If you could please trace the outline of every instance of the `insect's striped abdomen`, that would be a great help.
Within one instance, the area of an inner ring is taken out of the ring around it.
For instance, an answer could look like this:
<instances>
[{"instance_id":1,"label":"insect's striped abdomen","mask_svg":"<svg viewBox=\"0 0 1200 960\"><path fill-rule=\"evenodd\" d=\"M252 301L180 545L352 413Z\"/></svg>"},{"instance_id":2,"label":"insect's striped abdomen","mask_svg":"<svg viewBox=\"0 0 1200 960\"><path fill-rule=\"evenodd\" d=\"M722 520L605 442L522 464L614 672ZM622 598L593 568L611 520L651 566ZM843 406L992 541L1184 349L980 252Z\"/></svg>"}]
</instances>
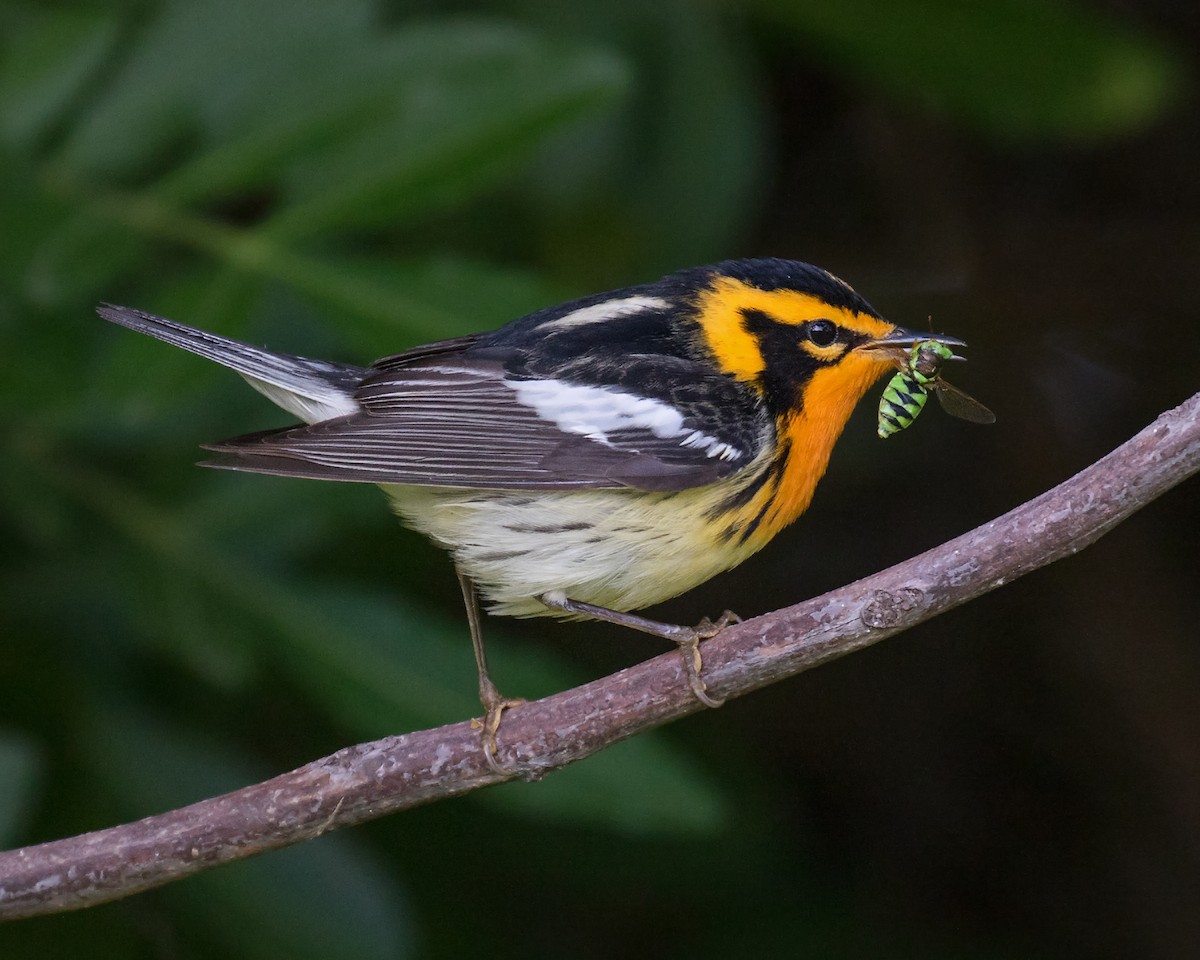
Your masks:
<instances>
[{"instance_id":1,"label":"insect's striped abdomen","mask_svg":"<svg viewBox=\"0 0 1200 960\"><path fill-rule=\"evenodd\" d=\"M928 398L928 392L916 377L904 370L895 374L885 388L880 400L877 436L884 438L905 429L913 423L923 408Z\"/></svg>"}]
</instances>

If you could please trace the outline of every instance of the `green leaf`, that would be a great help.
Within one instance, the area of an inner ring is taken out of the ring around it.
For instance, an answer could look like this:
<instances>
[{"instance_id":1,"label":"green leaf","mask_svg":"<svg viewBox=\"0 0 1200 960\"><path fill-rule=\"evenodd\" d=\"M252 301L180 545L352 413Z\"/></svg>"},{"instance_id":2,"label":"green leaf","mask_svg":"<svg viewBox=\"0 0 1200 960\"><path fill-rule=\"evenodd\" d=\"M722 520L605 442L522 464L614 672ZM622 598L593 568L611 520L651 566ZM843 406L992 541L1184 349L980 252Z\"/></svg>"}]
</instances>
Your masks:
<instances>
[{"instance_id":1,"label":"green leaf","mask_svg":"<svg viewBox=\"0 0 1200 960\"><path fill-rule=\"evenodd\" d=\"M388 734L466 719L480 710L476 696L475 671L465 613L461 625L430 614L401 599L320 583L310 583L295 587L295 596L285 597L276 589L270 615L278 626L277 652L292 678L335 719L358 736L376 738ZM506 654L506 682L540 693L571 686L562 668L532 651Z\"/></svg>"},{"instance_id":2,"label":"green leaf","mask_svg":"<svg viewBox=\"0 0 1200 960\"><path fill-rule=\"evenodd\" d=\"M325 256L320 259L321 268L296 277L296 286L335 315L344 328L348 318L359 321L354 331L372 359L421 343L486 331L541 307L567 298L567 292L529 271L493 265L464 257L449 257L396 261L361 256L353 258Z\"/></svg>"},{"instance_id":3,"label":"green leaf","mask_svg":"<svg viewBox=\"0 0 1200 960\"><path fill-rule=\"evenodd\" d=\"M117 24L114 18L98 15L90 11L56 10L31 13L31 18L3 38L3 54L0 58L0 139L17 148L28 150L51 134L80 95L84 84L92 78L117 39Z\"/></svg>"},{"instance_id":4,"label":"green leaf","mask_svg":"<svg viewBox=\"0 0 1200 960\"><path fill-rule=\"evenodd\" d=\"M29 299L45 309L63 309L93 299L95 291L110 289L123 274L145 270L147 257L145 237L120 222L77 208L78 212L56 223L41 242L31 245L31 260L25 278L25 291Z\"/></svg>"},{"instance_id":5,"label":"green leaf","mask_svg":"<svg viewBox=\"0 0 1200 960\"><path fill-rule=\"evenodd\" d=\"M284 198L269 227L278 236L309 235L348 225L394 224L417 209L457 200L490 182L553 129L606 101L624 88L624 66L607 54L550 43L530 32L500 23L462 20L409 26L390 34L370 29L364 1L347 16L343 5L265 1L249 5L219 0L209 4L169 3L139 41L116 81L68 142L60 158L60 174L127 179L155 171L167 175L155 188L158 198L176 203L226 196L238 188L279 186ZM193 147L170 171L173 145L186 141ZM310 48L323 51L319 60L306 56Z\"/></svg>"},{"instance_id":6,"label":"green leaf","mask_svg":"<svg viewBox=\"0 0 1200 960\"><path fill-rule=\"evenodd\" d=\"M265 227L275 238L307 236L342 228L397 224L423 210L460 201L510 170L552 131L594 111L624 90L627 81L623 64L607 54L564 45L500 23L459 22L408 28L381 52L396 74L382 77L392 95L377 123L357 137L343 137L295 164L286 184L290 201Z\"/></svg>"},{"instance_id":7,"label":"green leaf","mask_svg":"<svg viewBox=\"0 0 1200 960\"><path fill-rule=\"evenodd\" d=\"M602 40L639 67L620 110L586 117L551 140L527 180L527 200L545 219L544 255L587 283L604 284L616 276L646 276L726 256L754 217L766 148L764 94L755 64L727 15L710 4L671 0L667 2L561 5L554 17L578 39Z\"/></svg>"},{"instance_id":8,"label":"green leaf","mask_svg":"<svg viewBox=\"0 0 1200 960\"><path fill-rule=\"evenodd\" d=\"M27 737L10 730L0 729L0 848L6 848L11 843L17 840L31 815L41 778L42 759L41 752Z\"/></svg>"},{"instance_id":9,"label":"green leaf","mask_svg":"<svg viewBox=\"0 0 1200 960\"><path fill-rule=\"evenodd\" d=\"M685 264L719 258L748 227L757 210L765 148L763 93L747 49L733 38L726 22L704 4L676 4L671 28L663 34L670 45L658 67L664 71L654 120L659 131L648 166L655 175L638 199L645 212L642 228L648 250L658 250L663 271Z\"/></svg>"},{"instance_id":10,"label":"green leaf","mask_svg":"<svg viewBox=\"0 0 1200 960\"><path fill-rule=\"evenodd\" d=\"M58 199L48 194L40 180L36 164L28 157L0 143L0 220L4 227L0 231L0 329L16 326L18 305L24 300L41 300L38 294L50 291L40 290L36 272L37 252L43 243L57 232L63 222L72 215L70 209Z\"/></svg>"},{"instance_id":11,"label":"green leaf","mask_svg":"<svg viewBox=\"0 0 1200 960\"><path fill-rule=\"evenodd\" d=\"M324 124L324 93L331 85L343 90L356 76L348 68L369 52L369 24L375 10L372 0L354 0L333 4L320 0L257 0L253 3L219 0L198 4L182 0L168 0L154 12L86 119L77 126L58 157L59 166L73 174L124 178L142 176L169 163L173 146L194 137L209 145L241 136L262 137L264 120L268 132L307 122L314 115Z\"/></svg>"},{"instance_id":12,"label":"green leaf","mask_svg":"<svg viewBox=\"0 0 1200 960\"><path fill-rule=\"evenodd\" d=\"M852 0L834 5L813 0L759 0L759 10L801 34L854 77L873 82L902 98L919 101L970 124L985 134L1012 140L1091 140L1137 131L1161 116L1178 97L1185 77L1181 57L1168 43L1151 37L1126 20L1068 0L994 0L990 3L966 4L950 0Z\"/></svg>"}]
</instances>

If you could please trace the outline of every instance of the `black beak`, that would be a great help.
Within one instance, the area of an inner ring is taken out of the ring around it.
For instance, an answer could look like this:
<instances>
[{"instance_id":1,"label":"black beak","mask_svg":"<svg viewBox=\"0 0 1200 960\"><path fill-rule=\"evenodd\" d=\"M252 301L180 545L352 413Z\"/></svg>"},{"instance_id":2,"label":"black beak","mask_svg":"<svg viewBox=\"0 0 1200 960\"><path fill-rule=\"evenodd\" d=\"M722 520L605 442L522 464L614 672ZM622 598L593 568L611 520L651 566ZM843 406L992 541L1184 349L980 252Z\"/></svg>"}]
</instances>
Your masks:
<instances>
[{"instance_id":1,"label":"black beak","mask_svg":"<svg viewBox=\"0 0 1200 960\"><path fill-rule=\"evenodd\" d=\"M968 345L963 341L949 335L917 331L897 326L891 333L886 336L863 343L856 349L881 354L902 367L907 365L912 347L918 342L929 341L936 341L951 347L964 347ZM966 359L955 355L951 359L959 360Z\"/></svg>"}]
</instances>

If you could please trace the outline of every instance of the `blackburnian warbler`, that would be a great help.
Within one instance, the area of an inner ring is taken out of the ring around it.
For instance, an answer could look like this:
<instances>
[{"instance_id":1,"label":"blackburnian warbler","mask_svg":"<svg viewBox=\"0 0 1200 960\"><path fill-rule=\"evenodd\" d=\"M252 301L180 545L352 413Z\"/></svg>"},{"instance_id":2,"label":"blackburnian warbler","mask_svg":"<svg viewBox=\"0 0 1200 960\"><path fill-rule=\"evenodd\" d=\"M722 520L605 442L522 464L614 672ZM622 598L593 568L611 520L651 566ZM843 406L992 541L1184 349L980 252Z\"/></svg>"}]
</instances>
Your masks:
<instances>
[{"instance_id":1,"label":"blackburnian warbler","mask_svg":"<svg viewBox=\"0 0 1200 960\"><path fill-rule=\"evenodd\" d=\"M402 520L451 552L462 585L479 672L486 758L495 768L495 737L502 711L514 702L500 696L486 669L476 595L481 593L494 613L522 617L596 618L620 623L679 643L692 690L705 704L716 705L700 676L699 643L730 619L691 628L655 622L630 613L693 588L748 558L807 508L838 437L859 399L886 371L907 368L912 347L921 340L961 346L961 340L906 330L886 321L848 285L821 268L780 259L746 259L678 272L657 282L594 295L532 313L494 331L421 346L363 367L275 353L129 308L104 305L102 317L231 367L271 400L307 424L248 435L207 447L219 456L207 465L258 473L381 484Z\"/></svg>"}]
</instances>

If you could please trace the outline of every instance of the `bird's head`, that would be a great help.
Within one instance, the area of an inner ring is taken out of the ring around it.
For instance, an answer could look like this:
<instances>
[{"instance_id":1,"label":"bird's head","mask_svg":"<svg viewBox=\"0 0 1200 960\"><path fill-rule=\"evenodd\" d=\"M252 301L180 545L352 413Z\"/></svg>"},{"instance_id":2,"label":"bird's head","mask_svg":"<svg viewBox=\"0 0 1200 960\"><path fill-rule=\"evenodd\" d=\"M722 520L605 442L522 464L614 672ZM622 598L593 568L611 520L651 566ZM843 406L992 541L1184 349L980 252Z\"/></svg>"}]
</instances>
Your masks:
<instances>
[{"instance_id":1,"label":"bird's head","mask_svg":"<svg viewBox=\"0 0 1200 960\"><path fill-rule=\"evenodd\" d=\"M755 518L755 536L766 538L805 510L826 467L833 447L859 400L885 373L906 367L915 342L934 339L950 345L963 345L953 338L905 329L887 321L847 284L819 267L791 260L757 260L727 261L711 268L707 283L700 285L694 303L699 336L721 372L754 388L774 420L776 477L745 510Z\"/></svg>"},{"instance_id":2,"label":"bird's head","mask_svg":"<svg viewBox=\"0 0 1200 960\"><path fill-rule=\"evenodd\" d=\"M863 395L884 373L906 367L914 343L933 339L955 347L964 343L946 335L917 332L888 322L845 282L818 267L792 260L757 259L717 263L696 297L696 319L705 344L722 372L750 385L760 393L767 408L778 418L819 417L838 433Z\"/></svg>"}]
</instances>

